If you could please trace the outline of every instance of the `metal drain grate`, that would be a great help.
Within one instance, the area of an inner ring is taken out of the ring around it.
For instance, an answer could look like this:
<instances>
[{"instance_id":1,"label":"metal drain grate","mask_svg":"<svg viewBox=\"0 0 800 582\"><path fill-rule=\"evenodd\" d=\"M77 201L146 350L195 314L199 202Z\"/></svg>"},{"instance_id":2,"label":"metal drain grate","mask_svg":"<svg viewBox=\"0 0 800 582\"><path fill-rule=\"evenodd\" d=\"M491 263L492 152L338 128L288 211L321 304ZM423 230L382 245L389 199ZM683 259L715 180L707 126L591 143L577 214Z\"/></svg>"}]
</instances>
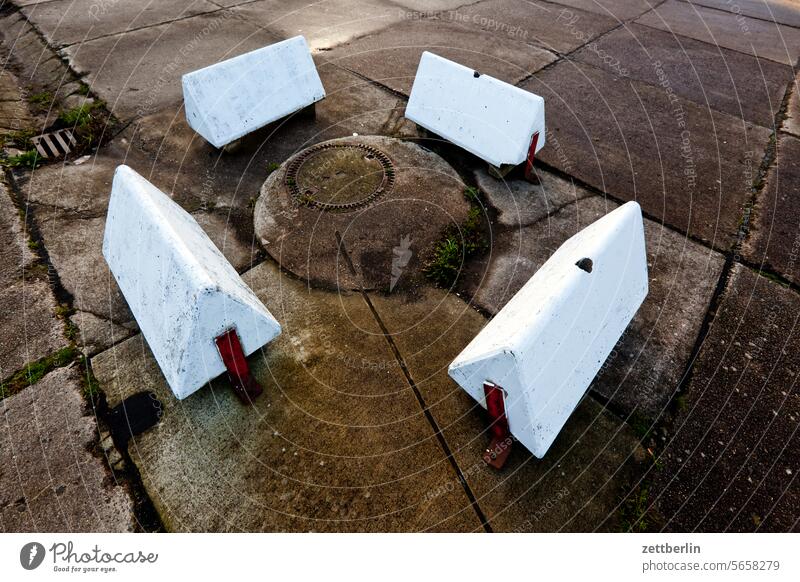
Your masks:
<instances>
[{"instance_id":1,"label":"metal drain grate","mask_svg":"<svg viewBox=\"0 0 800 582\"><path fill-rule=\"evenodd\" d=\"M295 203L322 211L335 212L349 212L365 206L392 188L395 180L395 168L389 157L383 152L371 146L355 143L345 143L333 144L328 143L313 146L300 153L288 166L284 183L289 189Z\"/></svg>"},{"instance_id":2,"label":"metal drain grate","mask_svg":"<svg viewBox=\"0 0 800 582\"><path fill-rule=\"evenodd\" d=\"M44 134L31 138L32 142L36 148L39 155L43 158L48 159L52 159L61 157L71 153L72 149L77 143L72 133L69 129L62 129L56 131Z\"/></svg>"}]
</instances>

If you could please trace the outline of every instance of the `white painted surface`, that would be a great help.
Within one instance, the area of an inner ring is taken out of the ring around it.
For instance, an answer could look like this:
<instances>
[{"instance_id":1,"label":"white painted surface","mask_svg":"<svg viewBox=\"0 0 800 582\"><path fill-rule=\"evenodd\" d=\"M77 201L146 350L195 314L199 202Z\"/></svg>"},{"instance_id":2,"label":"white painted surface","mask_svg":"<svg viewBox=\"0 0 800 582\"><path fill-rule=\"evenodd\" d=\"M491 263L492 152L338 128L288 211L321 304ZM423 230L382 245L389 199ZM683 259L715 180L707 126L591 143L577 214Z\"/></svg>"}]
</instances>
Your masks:
<instances>
[{"instance_id":1,"label":"white painted surface","mask_svg":"<svg viewBox=\"0 0 800 582\"><path fill-rule=\"evenodd\" d=\"M545 144L544 98L486 75L475 76L475 71L429 52L423 52L404 115L419 125L452 142L497 167L504 164L518 165L526 160L533 135L538 132L537 153Z\"/></svg>"},{"instance_id":2,"label":"white painted surface","mask_svg":"<svg viewBox=\"0 0 800 582\"><path fill-rule=\"evenodd\" d=\"M323 99L325 92L304 37L297 36L184 75L182 79L186 118L190 126L214 146L219 148L259 128Z\"/></svg>"},{"instance_id":3,"label":"white painted surface","mask_svg":"<svg viewBox=\"0 0 800 582\"><path fill-rule=\"evenodd\" d=\"M103 254L145 337L170 387L177 398L184 398L223 372L225 368L213 340L232 326L237 329L245 354L250 354L280 334L280 325L244 282L193 218L165 194L129 167L121 164L115 172L103 243Z\"/></svg>"},{"instance_id":4,"label":"white painted surface","mask_svg":"<svg viewBox=\"0 0 800 582\"><path fill-rule=\"evenodd\" d=\"M490 380L506 390L505 404L511 433L538 458L544 455L583 396L591 382L648 293L648 279L643 226L640 207L636 202L629 202L589 226L565 242L458 356L449 367L449 375L476 400L486 407L483 383ZM592 273L580 269L575 263L584 258L590 258L593 263Z\"/></svg>"}]
</instances>

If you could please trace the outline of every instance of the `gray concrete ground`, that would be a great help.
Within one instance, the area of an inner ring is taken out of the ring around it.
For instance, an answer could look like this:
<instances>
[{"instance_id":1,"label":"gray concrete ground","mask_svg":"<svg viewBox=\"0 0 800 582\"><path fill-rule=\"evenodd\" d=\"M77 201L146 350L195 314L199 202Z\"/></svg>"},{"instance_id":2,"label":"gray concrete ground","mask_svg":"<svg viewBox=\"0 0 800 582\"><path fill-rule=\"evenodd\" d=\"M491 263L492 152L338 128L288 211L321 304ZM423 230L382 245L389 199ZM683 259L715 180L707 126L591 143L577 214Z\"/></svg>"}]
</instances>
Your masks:
<instances>
[{"instance_id":1,"label":"gray concrete ground","mask_svg":"<svg viewBox=\"0 0 800 582\"><path fill-rule=\"evenodd\" d=\"M326 0L322 2L183 0L148 4L16 0L0 2L0 134L4 172L0 187L0 528L6 531L797 531L800 507L796 320L800 312L796 193L800 187L800 103L796 67L800 49L800 7L776 0L706 0L479 0ZM540 461L517 445L504 471L491 471L480 459L488 439L483 411L446 376L448 363L567 237L629 199L639 201L645 214L650 294L547 456ZM173 398L100 252L113 170L127 162L191 213L284 327L284 334L249 359L266 392L250 407L240 405L223 376L180 403ZM491 178L479 160L421 132L402 115L420 55L426 49L539 94L547 101L547 143L535 165L540 184ZM186 125L182 105L180 74L297 34L306 35L327 94L312 117L297 114L248 136L233 153L216 151ZM264 224L271 207L285 203L264 181L279 182L282 164L305 147L336 138L366 136L394 154L400 186L385 203L334 216L303 208L302 222ZM439 237L466 223L470 205L478 209L476 252L463 262L455 285L439 288L421 274ZM82 141L74 155L32 169L24 156L31 135L58 126L88 98L91 122L72 125ZM128 397L151 392L163 411L159 423L128 440L117 419L143 414ZM397 252L409 258L395 274Z\"/></svg>"}]
</instances>

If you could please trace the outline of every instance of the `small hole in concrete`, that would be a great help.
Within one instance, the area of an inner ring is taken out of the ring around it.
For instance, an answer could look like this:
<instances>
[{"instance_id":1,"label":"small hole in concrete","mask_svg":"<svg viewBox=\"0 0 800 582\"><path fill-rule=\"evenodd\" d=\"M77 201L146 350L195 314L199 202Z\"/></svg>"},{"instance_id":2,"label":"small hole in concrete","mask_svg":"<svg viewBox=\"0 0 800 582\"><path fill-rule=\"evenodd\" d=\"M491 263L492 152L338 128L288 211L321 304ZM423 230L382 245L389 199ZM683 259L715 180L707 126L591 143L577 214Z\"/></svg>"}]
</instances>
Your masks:
<instances>
[{"instance_id":1,"label":"small hole in concrete","mask_svg":"<svg viewBox=\"0 0 800 582\"><path fill-rule=\"evenodd\" d=\"M475 71L473 75L475 79L480 77L480 73L477 71Z\"/></svg>"},{"instance_id":2,"label":"small hole in concrete","mask_svg":"<svg viewBox=\"0 0 800 582\"><path fill-rule=\"evenodd\" d=\"M576 264L577 267L591 274L593 267L593 261L589 258L581 258Z\"/></svg>"}]
</instances>

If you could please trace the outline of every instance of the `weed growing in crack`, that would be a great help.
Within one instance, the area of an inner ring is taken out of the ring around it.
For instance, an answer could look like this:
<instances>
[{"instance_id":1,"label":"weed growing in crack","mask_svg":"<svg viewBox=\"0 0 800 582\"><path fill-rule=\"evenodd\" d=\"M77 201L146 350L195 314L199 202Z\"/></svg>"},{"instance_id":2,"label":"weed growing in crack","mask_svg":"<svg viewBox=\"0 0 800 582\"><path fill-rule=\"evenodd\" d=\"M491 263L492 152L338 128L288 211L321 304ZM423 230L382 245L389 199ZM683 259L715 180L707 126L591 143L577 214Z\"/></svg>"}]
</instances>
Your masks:
<instances>
[{"instance_id":1,"label":"weed growing in crack","mask_svg":"<svg viewBox=\"0 0 800 582\"><path fill-rule=\"evenodd\" d=\"M464 196L472 204L466 218L459 228L451 226L446 229L441 240L435 244L430 257L426 262L423 271L428 278L439 286L446 288L452 287L456 282L464 264L470 257L487 248L487 244L482 232L483 222L483 213L478 189L469 187L464 190Z\"/></svg>"}]
</instances>

